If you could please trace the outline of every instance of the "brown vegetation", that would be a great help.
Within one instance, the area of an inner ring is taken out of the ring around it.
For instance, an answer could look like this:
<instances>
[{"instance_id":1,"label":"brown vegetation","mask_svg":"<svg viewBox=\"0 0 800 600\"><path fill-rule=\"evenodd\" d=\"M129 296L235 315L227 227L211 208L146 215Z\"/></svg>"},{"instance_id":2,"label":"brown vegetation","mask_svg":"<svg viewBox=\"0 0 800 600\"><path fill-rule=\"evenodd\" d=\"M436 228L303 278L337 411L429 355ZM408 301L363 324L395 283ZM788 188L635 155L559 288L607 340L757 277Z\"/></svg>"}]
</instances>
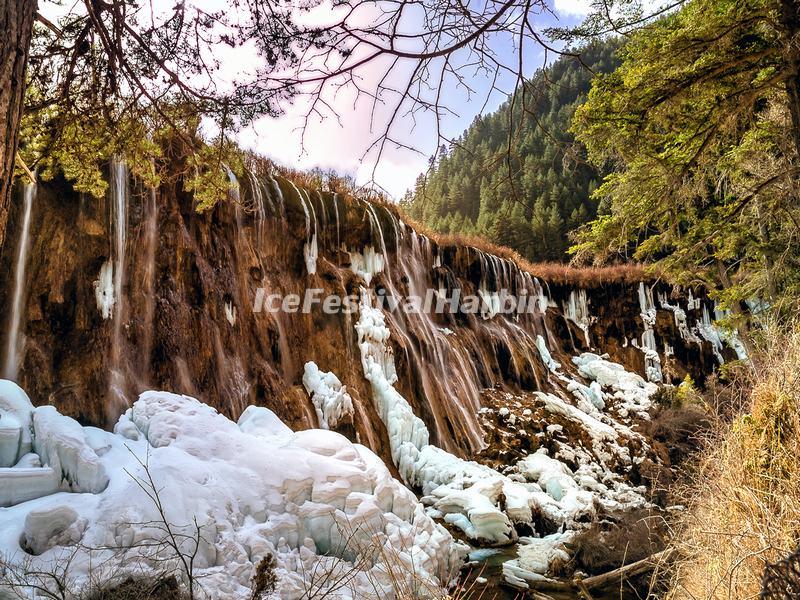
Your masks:
<instances>
[{"instance_id":1,"label":"brown vegetation","mask_svg":"<svg viewBox=\"0 0 800 600\"><path fill-rule=\"evenodd\" d=\"M678 528L675 544L682 558L677 562L671 599L709 600L758 597L766 565L783 559L797 549L800 530L800 413L800 334L796 324L783 328L770 326L758 337L748 380L739 380L735 388L751 392L741 398L743 409L731 421L719 420L716 433L685 496L690 509Z\"/></svg>"}]
</instances>

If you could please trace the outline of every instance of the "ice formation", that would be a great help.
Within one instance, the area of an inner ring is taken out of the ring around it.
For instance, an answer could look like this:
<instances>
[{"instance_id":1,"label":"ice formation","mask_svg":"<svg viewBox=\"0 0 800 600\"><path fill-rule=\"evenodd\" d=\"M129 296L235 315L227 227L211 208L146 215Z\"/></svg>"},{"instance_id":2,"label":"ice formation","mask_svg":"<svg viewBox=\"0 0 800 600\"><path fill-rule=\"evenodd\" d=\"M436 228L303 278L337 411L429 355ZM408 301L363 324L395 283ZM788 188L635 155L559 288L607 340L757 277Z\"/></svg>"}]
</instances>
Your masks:
<instances>
[{"instance_id":1,"label":"ice formation","mask_svg":"<svg viewBox=\"0 0 800 600\"><path fill-rule=\"evenodd\" d=\"M383 271L385 258L380 252L376 251L374 247L370 245L365 247L361 253L357 252L349 252L351 264L350 269L357 275L363 278L367 285L371 285L371 281L376 274Z\"/></svg>"},{"instance_id":2,"label":"ice formation","mask_svg":"<svg viewBox=\"0 0 800 600\"><path fill-rule=\"evenodd\" d=\"M584 430L592 442L592 449L565 448L584 465L577 473L565 472L562 462L537 454L516 466L517 480L502 474L484 465L461 459L429 443L429 433L423 421L417 417L409 403L393 386L397 379L389 340L390 334L381 311L373 307L370 292L362 288L359 320L356 324L365 376L371 385L374 402L388 433L393 459L403 479L422 492L422 502L430 507L429 513L460 529L472 540L493 543L506 543L516 538L515 525L533 526L534 514L544 516L552 522L567 526L596 511L596 503L611 509L622 509L646 504L638 489L631 488L610 472L606 463L632 461L625 438L639 438L630 429L589 405L593 416L551 394L535 394L551 416L559 415ZM656 388L616 365L623 380L626 374L639 379L624 383L621 390L616 379L609 384L609 394L620 394L631 403L644 404L642 397ZM595 379L605 373L597 362L612 364L594 355L584 355L587 369ZM598 383L595 387L583 386L592 393L602 396ZM626 389L635 382L643 385L636 391ZM549 469L540 468L545 462Z\"/></svg>"},{"instance_id":3,"label":"ice formation","mask_svg":"<svg viewBox=\"0 0 800 600\"><path fill-rule=\"evenodd\" d=\"M591 346L589 327L591 323L591 319L588 308L588 304L586 290L580 289L571 291L568 301L564 305L564 313L567 319L573 322L583 331L586 345Z\"/></svg>"},{"instance_id":4,"label":"ice formation","mask_svg":"<svg viewBox=\"0 0 800 600\"><path fill-rule=\"evenodd\" d=\"M308 274L316 274L316 265L318 257L318 250L317 235L315 231L310 241L304 244L304 259L306 263Z\"/></svg>"},{"instance_id":5,"label":"ice formation","mask_svg":"<svg viewBox=\"0 0 800 600\"><path fill-rule=\"evenodd\" d=\"M569 559L567 544L574 538L574 533L570 531L554 534L541 538L522 537L518 549L518 558L503 563L503 577L516 588L526 589L547 579L545 575L550 564L557 560L565 562Z\"/></svg>"},{"instance_id":6,"label":"ice formation","mask_svg":"<svg viewBox=\"0 0 800 600\"><path fill-rule=\"evenodd\" d=\"M661 367L661 359L657 350L654 331L654 327L656 320L657 312L653 298L652 288L643 282L639 283L639 291L640 313L644 326L644 330L641 341L641 349L644 354L645 360L645 370L649 381L658 383L662 381L663 377Z\"/></svg>"},{"instance_id":7,"label":"ice formation","mask_svg":"<svg viewBox=\"0 0 800 600\"><path fill-rule=\"evenodd\" d=\"M113 314L113 309L115 302L114 275L114 269L112 261L108 260L102 264L98 277L94 284L97 307L100 312L103 319L111 318Z\"/></svg>"},{"instance_id":8,"label":"ice formation","mask_svg":"<svg viewBox=\"0 0 800 600\"><path fill-rule=\"evenodd\" d=\"M322 372L314 362L307 362L304 367L303 384L310 396L316 412L320 428L325 429L335 428L342 422L348 420L352 421L354 410L352 400L346 389L339 379L331 372Z\"/></svg>"},{"instance_id":9,"label":"ice formation","mask_svg":"<svg viewBox=\"0 0 800 600\"><path fill-rule=\"evenodd\" d=\"M314 592L344 598L371 599L394 597L394 586L411 584L394 578L411 578L435 587L450 581L466 550L428 516L413 494L396 480L373 452L333 432L318 429L294 433L266 408L249 407L236 424L193 398L162 392L145 392L120 419L114 433L83 427L49 407L33 408L22 390L4 381L0 390L0 422L34 423L30 439L21 426L15 454L33 450L41 454L42 471L66 475L59 488L39 490L38 497L0 511L0 547L7 560L44 569L70 555L69 577L76 587L91 581L120 582L134 570L138 575L161 566L163 532L153 523L163 523L147 490L137 485L152 475L171 528L191 537L195 521L202 537L195 563L197 582L215 598L247 598L254 565L267 555L275 556L279 581L277 598L302 598L315 586ZM0 468L0 496L28 484L25 475L36 467ZM2 436L3 460L8 463L13 440ZM86 493L56 494L56 489Z\"/></svg>"},{"instance_id":10,"label":"ice formation","mask_svg":"<svg viewBox=\"0 0 800 600\"><path fill-rule=\"evenodd\" d=\"M686 312L678 305L669 303L666 294L667 293L659 294L659 302L662 308L673 312L675 324L679 331L680 335L683 340L694 342L699 344L700 340L688 325ZM690 294L689 306L694 306L694 301L691 297L691 291Z\"/></svg>"},{"instance_id":11,"label":"ice formation","mask_svg":"<svg viewBox=\"0 0 800 600\"><path fill-rule=\"evenodd\" d=\"M75 420L59 414L52 406L33 407L25 392L10 381L0 380L0 506L10 506L59 491L94 493L101 492L108 484L108 476L97 452L101 451L102 445L93 445L98 429L81 427Z\"/></svg>"},{"instance_id":12,"label":"ice formation","mask_svg":"<svg viewBox=\"0 0 800 600\"><path fill-rule=\"evenodd\" d=\"M536 345L542 360L549 370L556 372L560 368L560 364L552 358L548 348L544 339L541 335L537 335L536 341Z\"/></svg>"},{"instance_id":13,"label":"ice formation","mask_svg":"<svg viewBox=\"0 0 800 600\"><path fill-rule=\"evenodd\" d=\"M236 308L231 301L224 304L224 311L226 319L231 327L235 326L236 320Z\"/></svg>"}]
</instances>

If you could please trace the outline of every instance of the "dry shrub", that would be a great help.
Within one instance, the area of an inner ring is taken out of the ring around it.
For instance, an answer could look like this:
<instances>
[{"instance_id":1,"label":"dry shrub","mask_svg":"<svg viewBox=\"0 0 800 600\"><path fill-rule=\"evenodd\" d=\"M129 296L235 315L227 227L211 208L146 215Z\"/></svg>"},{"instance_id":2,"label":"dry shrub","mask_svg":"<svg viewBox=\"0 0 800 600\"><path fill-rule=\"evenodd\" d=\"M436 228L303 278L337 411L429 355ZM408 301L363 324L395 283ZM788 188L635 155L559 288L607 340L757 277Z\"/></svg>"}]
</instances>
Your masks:
<instances>
[{"instance_id":1,"label":"dry shrub","mask_svg":"<svg viewBox=\"0 0 800 600\"><path fill-rule=\"evenodd\" d=\"M690 509L679 527L675 544L682 558L676 564L671 598L699 600L757 598L766 564L781 560L796 549L800 535L800 363L800 331L796 322L786 326L767 325L757 341L749 381L741 381L742 389L750 389L749 412L738 416L728 423L720 421L716 441L709 446L686 496Z\"/></svg>"},{"instance_id":2,"label":"dry shrub","mask_svg":"<svg viewBox=\"0 0 800 600\"><path fill-rule=\"evenodd\" d=\"M85 600L188 600L187 596L180 589L177 579L173 576L162 578L152 578L141 576L134 578L130 578L120 584L98 589L85 596Z\"/></svg>"},{"instance_id":3,"label":"dry shrub","mask_svg":"<svg viewBox=\"0 0 800 600\"><path fill-rule=\"evenodd\" d=\"M575 568L593 575L607 572L644 559L664 549L668 531L665 521L656 511L643 509L627 513L621 514L617 520L612 517L592 523L590 527L579 534L570 545L574 553Z\"/></svg>"}]
</instances>

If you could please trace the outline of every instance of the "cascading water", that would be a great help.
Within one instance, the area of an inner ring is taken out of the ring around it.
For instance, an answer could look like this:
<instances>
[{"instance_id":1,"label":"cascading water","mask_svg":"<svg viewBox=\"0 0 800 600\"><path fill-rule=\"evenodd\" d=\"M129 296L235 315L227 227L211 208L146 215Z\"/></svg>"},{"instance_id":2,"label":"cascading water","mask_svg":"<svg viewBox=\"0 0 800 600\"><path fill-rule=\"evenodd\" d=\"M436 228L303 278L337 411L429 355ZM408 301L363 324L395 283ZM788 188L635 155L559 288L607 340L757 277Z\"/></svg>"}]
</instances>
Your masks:
<instances>
[{"instance_id":1,"label":"cascading water","mask_svg":"<svg viewBox=\"0 0 800 600\"><path fill-rule=\"evenodd\" d=\"M155 269L156 249L158 238L157 226L158 222L158 211L156 190L151 188L145 210L144 234L145 250L145 265L143 271L143 284L142 288L145 301L143 336L141 351L140 377L144 383L149 384L150 372L150 357L152 348L153 326L155 310Z\"/></svg>"},{"instance_id":2,"label":"cascading water","mask_svg":"<svg viewBox=\"0 0 800 600\"><path fill-rule=\"evenodd\" d=\"M310 197L306 198L302 190L293 183L290 182L292 186L297 194L304 211L306 230L306 242L303 249L305 262L309 274L315 274L318 254L317 222L316 213ZM313 234L311 227L313 221Z\"/></svg>"},{"instance_id":3,"label":"cascading water","mask_svg":"<svg viewBox=\"0 0 800 600\"><path fill-rule=\"evenodd\" d=\"M36 192L36 184L27 182L24 186L23 197L24 212L17 254L14 276L14 287L7 340L6 357L3 372L3 378L16 381L18 373L21 345L20 340L20 331L25 293L26 269L29 246L30 224L33 203Z\"/></svg>"},{"instance_id":4,"label":"cascading water","mask_svg":"<svg viewBox=\"0 0 800 600\"><path fill-rule=\"evenodd\" d=\"M114 310L113 315L113 331L111 345L111 367L109 383L109 396L111 401L121 407L128 404L121 364L122 352L122 331L125 318L125 297L124 293L128 223L128 168L121 159L113 159L110 168L110 209L112 240Z\"/></svg>"}]
</instances>

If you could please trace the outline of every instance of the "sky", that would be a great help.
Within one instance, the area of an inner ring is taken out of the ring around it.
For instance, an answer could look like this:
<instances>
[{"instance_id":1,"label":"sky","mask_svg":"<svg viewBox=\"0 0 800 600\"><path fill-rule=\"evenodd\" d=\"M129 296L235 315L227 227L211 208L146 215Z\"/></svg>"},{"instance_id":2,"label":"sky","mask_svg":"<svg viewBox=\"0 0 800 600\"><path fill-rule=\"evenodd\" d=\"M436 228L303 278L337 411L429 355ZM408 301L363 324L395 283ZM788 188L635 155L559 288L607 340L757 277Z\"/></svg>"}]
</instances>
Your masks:
<instances>
[{"instance_id":1,"label":"sky","mask_svg":"<svg viewBox=\"0 0 800 600\"><path fill-rule=\"evenodd\" d=\"M353 175L359 184L369 184L372 180L398 201L419 175L427 169L429 157L437 151L437 139L434 118L421 119L415 126L410 119L401 120L395 129L396 135L415 151L404 148L389 147L377 164L375 152L365 155L371 143L382 134L384 128L377 126L370 128L369 110L371 103L364 99L354 104L354 94L345 93L336 98L335 106L340 118L315 119L310 121L305 132L305 144L301 144L301 135L307 104L301 100L287 107L283 115L277 118L263 118L239 133L239 142L246 147L265 155L282 164L301 169L319 167ZM478 77L470 82L476 92L469 98L464 90L446 85L444 91L448 106L458 113L442 120L442 133L447 137L455 137L466 129L478 113L492 112L507 98L507 94L495 92L483 105L491 84L489 80ZM543 14L538 29L557 23L561 25L577 24L590 8L590 0L550 0L557 19ZM526 75L543 65L544 51L531 47L526 58ZM514 81L509 77L504 83L504 89L511 93ZM376 79L383 73L378 65L373 74ZM386 116L389 108L385 107L379 116ZM514 52L510 47L505 52Z\"/></svg>"},{"instance_id":2,"label":"sky","mask_svg":"<svg viewBox=\"0 0 800 600\"><path fill-rule=\"evenodd\" d=\"M379 160L375 148L368 152L373 143L381 138L396 102L391 94L384 96L374 111L370 98L359 96L351 86L327 97L330 108L322 117L305 120L309 102L302 96L282 105L282 114L276 118L262 118L237 132L237 141L241 146L266 156L281 164L303 170L317 167L353 176L358 184L375 184L398 200L427 167L429 158L437 149L436 120L432 114L417 114L417 120L401 115L393 126L392 135L403 147L387 144ZM445 81L441 93L442 101L452 113L438 120L444 138L456 137L467 128L477 114L494 111L514 88L514 78L509 74L497 81L500 90L491 91L491 79L476 73L468 78L469 91L452 81ZM214 49L214 57L220 59L221 67L215 77L232 85L236 78L260 65L260 59L254 48L242 47L234 50L221 47ZM577 24L590 9L590 0L546 0L551 11L532 16L533 25L538 30L554 25ZM359 72L362 88L371 89L386 74L388 63L375 60ZM541 46L533 44L526 49L523 69L528 76L555 56L551 53L546 57ZM76 0L60 3L50 0L40 0L40 12L53 21L80 3ZM500 61L513 66L517 62L516 51L507 37L489 40ZM388 83L401 88L409 71L402 63L393 73ZM228 0L193 0L205 10L226 9ZM155 11L171 12L175 0L150 0ZM330 10L326 14L324 3L320 11L303 16L306 21L330 19Z\"/></svg>"}]
</instances>

